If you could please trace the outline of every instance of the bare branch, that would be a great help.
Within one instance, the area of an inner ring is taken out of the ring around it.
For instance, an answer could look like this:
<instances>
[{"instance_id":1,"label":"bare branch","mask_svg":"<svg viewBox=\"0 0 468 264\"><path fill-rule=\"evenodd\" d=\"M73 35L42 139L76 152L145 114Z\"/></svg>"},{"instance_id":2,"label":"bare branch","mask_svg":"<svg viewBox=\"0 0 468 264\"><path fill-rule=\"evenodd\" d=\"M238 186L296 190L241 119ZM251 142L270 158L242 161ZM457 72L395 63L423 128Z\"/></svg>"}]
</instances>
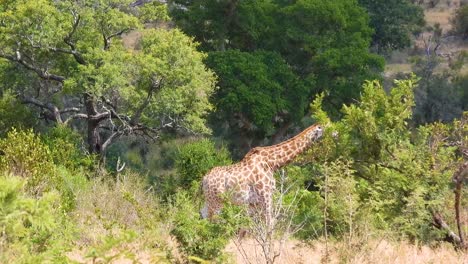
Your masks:
<instances>
[{"instance_id":1,"label":"bare branch","mask_svg":"<svg viewBox=\"0 0 468 264\"><path fill-rule=\"evenodd\" d=\"M447 232L447 234L456 244L460 244L461 242L461 241L460 237L453 232L450 228L450 226L446 223L442 217L438 212L434 212L433 215L433 220L436 227Z\"/></svg>"},{"instance_id":2,"label":"bare branch","mask_svg":"<svg viewBox=\"0 0 468 264\"><path fill-rule=\"evenodd\" d=\"M66 108L62 110L60 110L61 115L62 114L64 113L75 112L79 112L80 110L79 108L75 107L68 107L70 108Z\"/></svg>"},{"instance_id":3,"label":"bare branch","mask_svg":"<svg viewBox=\"0 0 468 264\"><path fill-rule=\"evenodd\" d=\"M78 113L73 115L72 115L65 120L64 123L64 124L68 124L71 121L77 119L88 119L88 115L83 113Z\"/></svg>"},{"instance_id":4,"label":"bare branch","mask_svg":"<svg viewBox=\"0 0 468 264\"><path fill-rule=\"evenodd\" d=\"M101 152L104 154L108 146L110 146L113 142L113 141L123 135L125 133L122 131L115 131L117 132L113 132L105 141L101 146Z\"/></svg>"},{"instance_id":5,"label":"bare branch","mask_svg":"<svg viewBox=\"0 0 468 264\"><path fill-rule=\"evenodd\" d=\"M119 156L117 161L116 168L116 172L118 173L122 172L125 167L126 163L124 161L121 166L120 164L121 164L120 156Z\"/></svg>"}]
</instances>

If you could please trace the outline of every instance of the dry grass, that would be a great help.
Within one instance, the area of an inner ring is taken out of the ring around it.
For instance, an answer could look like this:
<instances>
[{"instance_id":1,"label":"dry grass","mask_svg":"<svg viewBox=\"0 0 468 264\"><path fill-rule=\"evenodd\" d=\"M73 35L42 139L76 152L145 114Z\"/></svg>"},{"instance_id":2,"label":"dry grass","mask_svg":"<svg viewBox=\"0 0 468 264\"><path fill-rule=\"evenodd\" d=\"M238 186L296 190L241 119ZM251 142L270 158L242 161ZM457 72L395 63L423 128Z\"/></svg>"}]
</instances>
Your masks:
<instances>
[{"instance_id":1,"label":"dry grass","mask_svg":"<svg viewBox=\"0 0 468 264\"><path fill-rule=\"evenodd\" d=\"M430 10L425 12L425 19L427 24L433 26L436 24L440 24L441 28L446 32L451 29L451 25L450 20L453 15L453 9L447 9L445 10Z\"/></svg>"},{"instance_id":2,"label":"dry grass","mask_svg":"<svg viewBox=\"0 0 468 264\"><path fill-rule=\"evenodd\" d=\"M75 263L169 263L167 256L171 247L169 229L166 222L161 220L159 211L161 208L155 196L144 182L138 179L139 175L130 172L120 176L118 181L101 178L93 179L88 187L80 191L77 197L77 204L72 216L79 232L74 249L67 254L69 260Z\"/></svg>"},{"instance_id":3,"label":"dry grass","mask_svg":"<svg viewBox=\"0 0 468 264\"><path fill-rule=\"evenodd\" d=\"M387 64L385 67L385 72L386 76L390 76L397 73L407 73L412 72L412 65L408 63L394 63L392 64Z\"/></svg>"},{"instance_id":4,"label":"dry grass","mask_svg":"<svg viewBox=\"0 0 468 264\"><path fill-rule=\"evenodd\" d=\"M386 240L373 240L363 244L357 243L350 245L344 242L332 243L328 243L328 258L324 241L316 241L309 245L304 244L297 241L292 240L285 243L283 252L277 263L287 264L342 263L349 263L353 264L370 263L389 264L400 263L423 264L421 263L446 264L446 263L457 264L468 263L468 255L454 250L452 246L447 244L443 244L436 248L432 248L422 245L414 245L407 242L393 242ZM226 249L226 252L232 255L236 263L264 263L262 258L261 249L255 241L251 239L246 239L243 243L243 247L250 259L245 260L240 253L234 243L230 243Z\"/></svg>"}]
</instances>

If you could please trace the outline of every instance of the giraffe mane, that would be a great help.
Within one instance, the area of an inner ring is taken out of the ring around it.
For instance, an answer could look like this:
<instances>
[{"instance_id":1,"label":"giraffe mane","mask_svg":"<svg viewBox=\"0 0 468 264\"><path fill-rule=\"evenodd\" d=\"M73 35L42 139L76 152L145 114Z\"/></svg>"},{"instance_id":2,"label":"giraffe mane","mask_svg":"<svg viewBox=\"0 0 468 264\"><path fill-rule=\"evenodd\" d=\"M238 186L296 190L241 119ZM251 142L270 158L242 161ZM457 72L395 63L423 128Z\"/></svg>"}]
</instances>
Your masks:
<instances>
[{"instance_id":1,"label":"giraffe mane","mask_svg":"<svg viewBox=\"0 0 468 264\"><path fill-rule=\"evenodd\" d=\"M297 140L297 139L302 137L306 134L312 130L316 129L321 124L315 124L307 128L298 134L293 137L288 139L288 140L282 142L268 147L278 147L280 146L289 144L292 141Z\"/></svg>"},{"instance_id":2,"label":"giraffe mane","mask_svg":"<svg viewBox=\"0 0 468 264\"><path fill-rule=\"evenodd\" d=\"M266 149L272 147L276 147L290 143L292 141L302 137L306 134L312 130L317 129L315 128L319 126L319 124L315 124L307 128L295 136L285 141L274 145L261 147L256 147L252 149L242 158L241 162L249 160L251 157L259 153L261 149Z\"/></svg>"}]
</instances>

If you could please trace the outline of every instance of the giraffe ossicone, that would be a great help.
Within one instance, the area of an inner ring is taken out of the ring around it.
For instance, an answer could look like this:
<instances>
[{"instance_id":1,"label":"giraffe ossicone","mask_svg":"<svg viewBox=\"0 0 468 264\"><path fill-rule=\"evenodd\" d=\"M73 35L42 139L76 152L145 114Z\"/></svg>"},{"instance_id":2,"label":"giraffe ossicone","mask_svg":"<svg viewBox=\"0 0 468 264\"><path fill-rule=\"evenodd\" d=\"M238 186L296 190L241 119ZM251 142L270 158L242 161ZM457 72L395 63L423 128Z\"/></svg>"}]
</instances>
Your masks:
<instances>
[{"instance_id":1,"label":"giraffe ossicone","mask_svg":"<svg viewBox=\"0 0 468 264\"><path fill-rule=\"evenodd\" d=\"M237 205L246 204L251 208L256 210L260 210L266 220L271 219L272 201L272 196L275 189L275 185L274 172L291 162L296 157L307 149L323 135L323 129L321 125L316 124L307 128L297 135L281 143L272 146L258 147L251 149L240 162L226 166L221 166L213 168L203 177L202 184L203 191L205 198L205 205L200 213L202 217L211 219L215 215L221 210L223 202L223 194L230 192L232 202Z\"/></svg>"}]
</instances>

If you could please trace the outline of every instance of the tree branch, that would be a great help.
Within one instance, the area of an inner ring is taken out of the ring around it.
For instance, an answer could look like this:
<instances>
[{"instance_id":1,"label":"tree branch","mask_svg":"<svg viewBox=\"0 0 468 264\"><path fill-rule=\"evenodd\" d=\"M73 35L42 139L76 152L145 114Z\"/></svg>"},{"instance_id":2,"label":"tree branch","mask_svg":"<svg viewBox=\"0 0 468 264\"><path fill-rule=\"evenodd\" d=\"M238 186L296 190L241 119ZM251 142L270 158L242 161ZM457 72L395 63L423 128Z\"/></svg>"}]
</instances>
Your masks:
<instances>
[{"instance_id":1,"label":"tree branch","mask_svg":"<svg viewBox=\"0 0 468 264\"><path fill-rule=\"evenodd\" d=\"M461 218L461 212L460 207L462 190L463 184L465 179L468 174L468 161L467 161L462 164L461 164L459 168L455 173L453 177L453 181L455 182L455 191L454 189L455 197L454 205L455 207L455 218L459 235L461 247L468 247L464 238L464 237Z\"/></svg>"},{"instance_id":2,"label":"tree branch","mask_svg":"<svg viewBox=\"0 0 468 264\"><path fill-rule=\"evenodd\" d=\"M125 133L122 131L115 131L117 132L113 132L105 141L101 146L101 152L104 154L107 148L113 141Z\"/></svg>"},{"instance_id":3,"label":"tree branch","mask_svg":"<svg viewBox=\"0 0 468 264\"><path fill-rule=\"evenodd\" d=\"M59 110L56 106L51 103L44 103L39 100L35 98L29 97L23 95L19 97L21 102L25 104L31 104L36 106L42 109L48 110L56 123L63 123L63 121L61 117L61 114Z\"/></svg>"},{"instance_id":4,"label":"tree branch","mask_svg":"<svg viewBox=\"0 0 468 264\"><path fill-rule=\"evenodd\" d=\"M62 83L65 79L65 77L58 75L52 74L47 72L47 70L43 70L23 60L23 56L19 50L16 51L16 56L9 55L0 53L0 57L4 58L8 60L16 62L20 64L24 67L34 72L41 78L47 80L53 80Z\"/></svg>"},{"instance_id":5,"label":"tree branch","mask_svg":"<svg viewBox=\"0 0 468 264\"><path fill-rule=\"evenodd\" d=\"M434 212L432 215L433 217L434 225L438 228L447 232L447 235L458 245L460 245L461 241L460 237L453 232L450 228L450 226L446 223L442 217L438 212Z\"/></svg>"},{"instance_id":6,"label":"tree branch","mask_svg":"<svg viewBox=\"0 0 468 264\"><path fill-rule=\"evenodd\" d=\"M68 124L71 120L80 119L87 119L89 118L87 114L82 113L79 113L72 115L67 118L64 122L64 124Z\"/></svg>"},{"instance_id":7,"label":"tree branch","mask_svg":"<svg viewBox=\"0 0 468 264\"><path fill-rule=\"evenodd\" d=\"M130 29L127 28L117 32L110 34L112 35L106 36L104 32L102 32L102 35L104 43L104 50L108 50L110 47L110 45L113 37L120 36L126 32L130 30Z\"/></svg>"},{"instance_id":8,"label":"tree branch","mask_svg":"<svg viewBox=\"0 0 468 264\"><path fill-rule=\"evenodd\" d=\"M85 65L87 64L85 60L81 54L76 49L76 45L72 41L73 36L80 22L81 18L82 17L78 14L73 13L74 19L73 26L72 24L72 29L68 35L64 38L64 42L71 48L71 53L79 64Z\"/></svg>"},{"instance_id":9,"label":"tree branch","mask_svg":"<svg viewBox=\"0 0 468 264\"><path fill-rule=\"evenodd\" d=\"M152 85L148 91L148 92L147 96L145 100L135 112L129 123L134 124L138 122L140 118L142 113L144 110L148 105L153 95L156 90L160 90L162 86L163 78L160 78L162 79L152 81Z\"/></svg>"}]
</instances>

